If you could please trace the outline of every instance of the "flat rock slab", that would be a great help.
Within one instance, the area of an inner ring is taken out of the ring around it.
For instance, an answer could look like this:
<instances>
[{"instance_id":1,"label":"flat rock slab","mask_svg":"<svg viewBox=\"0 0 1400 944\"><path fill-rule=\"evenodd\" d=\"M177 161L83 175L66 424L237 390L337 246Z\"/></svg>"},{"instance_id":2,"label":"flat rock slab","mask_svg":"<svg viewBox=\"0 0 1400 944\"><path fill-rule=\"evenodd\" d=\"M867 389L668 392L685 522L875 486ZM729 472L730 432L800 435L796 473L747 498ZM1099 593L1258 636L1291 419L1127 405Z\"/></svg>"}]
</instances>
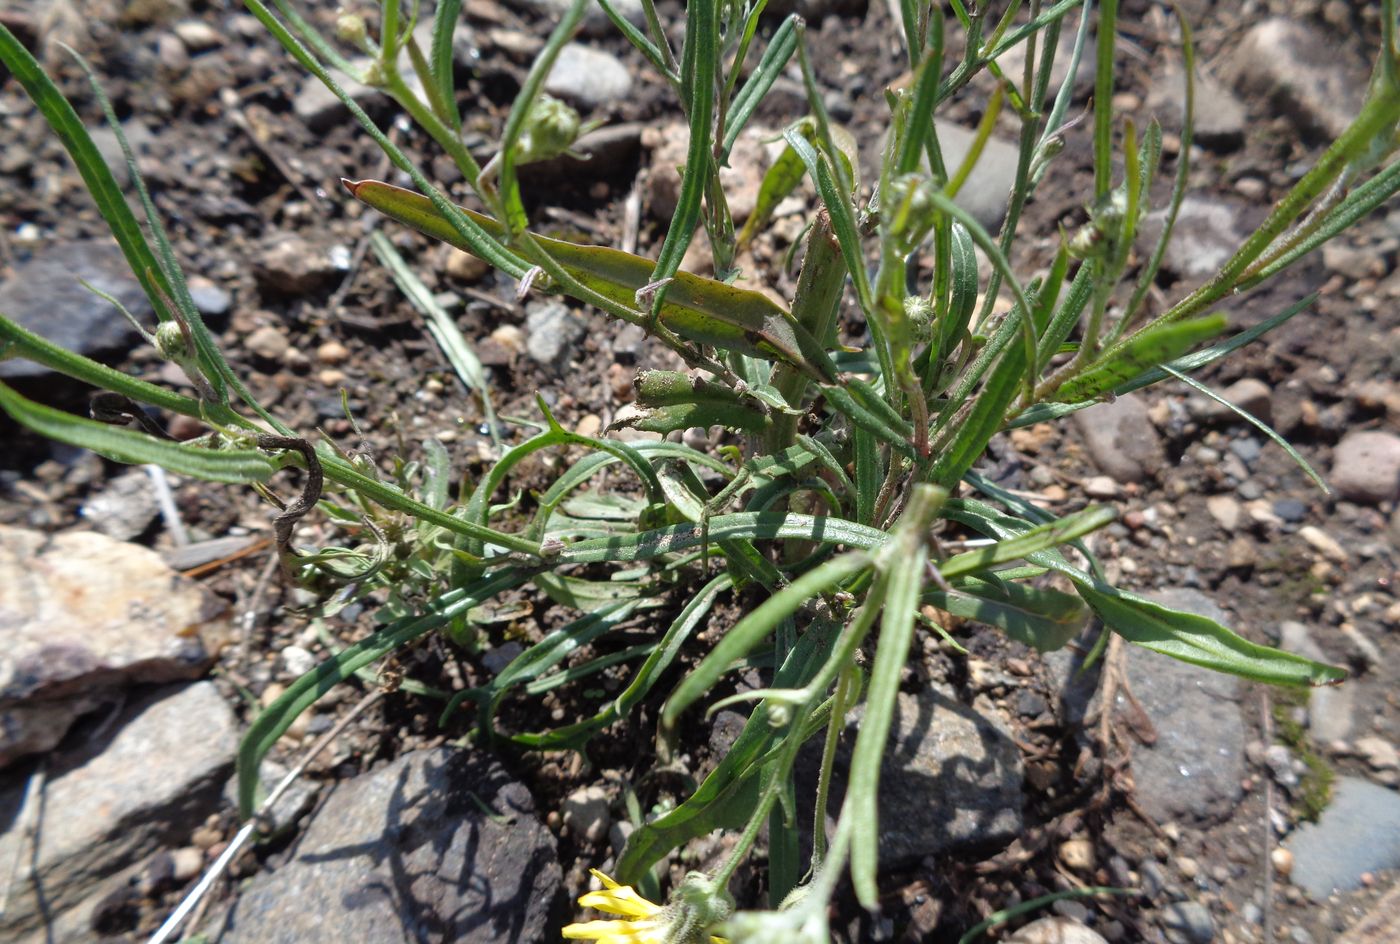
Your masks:
<instances>
[{"instance_id":1,"label":"flat rock slab","mask_svg":"<svg viewBox=\"0 0 1400 944\"><path fill-rule=\"evenodd\" d=\"M1357 778L1341 777L1335 782L1332 800L1315 824L1303 824L1283 844L1295 856L1291 880L1317 900L1325 899L1335 891L1349 891L1361 887L1363 874L1400 867L1400 793Z\"/></svg>"},{"instance_id":2,"label":"flat rock slab","mask_svg":"<svg viewBox=\"0 0 1400 944\"><path fill-rule=\"evenodd\" d=\"M1005 845L1022 830L1023 766L1019 752L996 711L980 712L961 703L950 691L927 689L917 694L899 692L895 718L881 766L879 790L879 859L882 869L915 862L925 857L969 848L986 849ZM852 713L835 766L829 816L838 810L849 776L852 748L864 713L859 708ZM815 778L816 762L805 762L798 776ZM799 803L807 792L798 784Z\"/></svg>"},{"instance_id":3,"label":"flat rock slab","mask_svg":"<svg viewBox=\"0 0 1400 944\"><path fill-rule=\"evenodd\" d=\"M1157 474L1166 462L1165 450L1148 414L1148 408L1144 400L1132 393L1116 398L1113 402L1100 404L1075 413L1074 420L1084 438L1087 449L1095 465L1104 473L1120 483L1140 482Z\"/></svg>"},{"instance_id":4,"label":"flat rock slab","mask_svg":"<svg viewBox=\"0 0 1400 944\"><path fill-rule=\"evenodd\" d=\"M119 300L134 316L153 326L152 310L141 286L131 274L120 248L111 240L85 240L52 245L36 252L33 256L15 266L12 277L0 284L0 312L29 330L65 348L92 357L120 356L140 338L116 307L80 284L80 279ZM48 368L26 359L17 358L0 361L0 378L38 377L52 374Z\"/></svg>"},{"instance_id":5,"label":"flat rock slab","mask_svg":"<svg viewBox=\"0 0 1400 944\"><path fill-rule=\"evenodd\" d=\"M24 754L50 749L60 741L74 719L104 702L111 702L122 687L138 683L160 683L197 678L212 660L227 631L223 603L195 583L170 569L155 551L90 532L67 532L53 536L20 528L0 527L0 638L6 641L0 652L0 767Z\"/></svg>"},{"instance_id":6,"label":"flat rock slab","mask_svg":"<svg viewBox=\"0 0 1400 944\"><path fill-rule=\"evenodd\" d=\"M1226 66L1227 75L1245 95L1263 97L1272 108L1289 115L1300 130L1328 139L1339 136L1361 109L1367 86L1367 64L1350 60L1343 44L1329 41L1327 35L1300 22L1275 17L1257 23L1248 32Z\"/></svg>"},{"instance_id":7,"label":"flat rock slab","mask_svg":"<svg viewBox=\"0 0 1400 944\"><path fill-rule=\"evenodd\" d=\"M991 137L987 141L971 173L953 201L991 232L996 232L1004 218L1019 159L1019 150L1016 145L997 137ZM938 120L936 126L945 164L951 175L970 151L976 137L976 131Z\"/></svg>"},{"instance_id":8,"label":"flat rock slab","mask_svg":"<svg viewBox=\"0 0 1400 944\"><path fill-rule=\"evenodd\" d=\"M530 792L488 756L454 749L443 748L409 753L384 768L339 785L315 815L289 863L257 875L228 914L219 942L234 944L342 944L346 942L487 944L544 941L557 931L561 913L561 875L554 838L535 817Z\"/></svg>"},{"instance_id":9,"label":"flat rock slab","mask_svg":"<svg viewBox=\"0 0 1400 944\"><path fill-rule=\"evenodd\" d=\"M1156 729L1155 744L1134 746L1131 763L1138 802L1160 824L1171 820L1218 821L1229 815L1242 795L1241 781L1245 774L1245 730L1239 703L1242 693L1240 680L1132 645L1127 647L1127 673L1132 692ZM1207 617L1228 626L1228 615L1201 593L1184 589L1151 594L1156 603ZM1130 708L1120 693L1117 711Z\"/></svg>"},{"instance_id":10,"label":"flat rock slab","mask_svg":"<svg viewBox=\"0 0 1400 944\"><path fill-rule=\"evenodd\" d=\"M35 882L16 882L0 925L0 941L41 932L43 912L66 925L83 922L62 921L62 913L80 905L104 879L164 847L185 845L191 831L220 806L222 788L232 772L238 740L238 725L232 711L211 682L200 682L186 686L165 686L149 690L132 700L112 723L93 725L100 735L71 751L51 757L35 832L37 848L25 844L25 860L34 862ZM7 826L0 838L0 862L14 862L20 830L16 827L27 784L14 776L0 794L0 822Z\"/></svg>"}]
</instances>

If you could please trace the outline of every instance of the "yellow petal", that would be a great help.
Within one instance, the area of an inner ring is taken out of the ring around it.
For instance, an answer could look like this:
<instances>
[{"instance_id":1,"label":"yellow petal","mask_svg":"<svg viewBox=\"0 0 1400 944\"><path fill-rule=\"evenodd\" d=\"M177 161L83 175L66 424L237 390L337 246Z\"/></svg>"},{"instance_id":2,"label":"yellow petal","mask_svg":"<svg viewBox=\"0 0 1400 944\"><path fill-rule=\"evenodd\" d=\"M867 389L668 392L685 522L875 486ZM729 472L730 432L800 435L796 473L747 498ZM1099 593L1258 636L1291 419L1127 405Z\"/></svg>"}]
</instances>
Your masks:
<instances>
[{"instance_id":1,"label":"yellow petal","mask_svg":"<svg viewBox=\"0 0 1400 944\"><path fill-rule=\"evenodd\" d=\"M578 898L580 906L593 908L610 913L636 918L650 917L660 911L661 907L641 897L635 890L628 886L616 886L608 889L588 892Z\"/></svg>"},{"instance_id":2,"label":"yellow petal","mask_svg":"<svg viewBox=\"0 0 1400 944\"><path fill-rule=\"evenodd\" d=\"M599 870L595 869L589 869L590 873L604 885L608 889L613 889L621 887L617 882L610 877Z\"/></svg>"},{"instance_id":3,"label":"yellow petal","mask_svg":"<svg viewBox=\"0 0 1400 944\"><path fill-rule=\"evenodd\" d=\"M665 925L647 921L636 922L621 920L596 920L594 921L572 924L562 929L562 936L567 939L593 940L600 944L664 944L664 935Z\"/></svg>"}]
</instances>

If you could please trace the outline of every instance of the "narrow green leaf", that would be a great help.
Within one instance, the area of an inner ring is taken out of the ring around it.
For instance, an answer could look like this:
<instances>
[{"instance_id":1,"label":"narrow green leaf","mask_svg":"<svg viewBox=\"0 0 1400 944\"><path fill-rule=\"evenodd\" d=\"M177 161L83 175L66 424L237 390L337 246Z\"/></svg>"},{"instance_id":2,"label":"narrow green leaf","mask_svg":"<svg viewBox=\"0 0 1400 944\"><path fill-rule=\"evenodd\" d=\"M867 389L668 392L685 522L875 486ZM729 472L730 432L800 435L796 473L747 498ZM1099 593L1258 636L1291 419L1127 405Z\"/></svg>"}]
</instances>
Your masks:
<instances>
[{"instance_id":1,"label":"narrow green leaf","mask_svg":"<svg viewBox=\"0 0 1400 944\"><path fill-rule=\"evenodd\" d=\"M656 289L650 316L659 318L671 285L665 282L676 274L701 217L701 209L708 182L717 169L713 161L714 114L716 93L716 70L719 64L718 41L718 14L715 0L690 0L686 5L686 26L681 68L683 96L689 121L689 132L686 161L676 208L673 212L654 268L645 284L663 283Z\"/></svg>"},{"instance_id":2,"label":"narrow green leaf","mask_svg":"<svg viewBox=\"0 0 1400 944\"><path fill-rule=\"evenodd\" d=\"M851 847L850 872L857 897L868 910L879 906L876 881L879 822L877 795L881 766L889 745L889 733L893 722L901 675L907 664L915 626L915 618L928 559L927 532L946 496L946 491L919 484L911 496L909 506L896 527L890 547L880 555L879 564L888 569L879 641L868 687L865 711L853 751L850 776L841 816L844 821L849 817L854 831Z\"/></svg>"},{"instance_id":3,"label":"narrow green leaf","mask_svg":"<svg viewBox=\"0 0 1400 944\"><path fill-rule=\"evenodd\" d=\"M758 766L779 733L772 724L767 701L756 707L744 728L723 759L688 799L672 810L634 831L618 861L616 876L620 882L635 885L652 865L672 850L692 839L720 828L741 828L758 802ZM828 621L819 621L798 639L797 643L773 677L772 688L789 689L805 686L822 667L829 652L836 626Z\"/></svg>"},{"instance_id":4,"label":"narrow green leaf","mask_svg":"<svg viewBox=\"0 0 1400 944\"><path fill-rule=\"evenodd\" d=\"M1293 686L1314 686L1339 683L1348 677L1345 670L1273 648L1249 642L1212 620L1195 614L1180 612L1126 592L1105 586L1092 587L1080 582L1078 590L1107 626L1130 642L1191 664L1269 684Z\"/></svg>"},{"instance_id":5,"label":"narrow green leaf","mask_svg":"<svg viewBox=\"0 0 1400 944\"><path fill-rule=\"evenodd\" d=\"M461 7L461 0L440 0L434 18L430 55L432 79L436 89L436 97L448 107L448 116L454 129L460 132L460 116L455 105L455 83L453 53L454 38Z\"/></svg>"},{"instance_id":6,"label":"narrow green leaf","mask_svg":"<svg viewBox=\"0 0 1400 944\"><path fill-rule=\"evenodd\" d=\"M1221 404L1259 430L1276 444L1280 446L1325 495L1331 495L1332 491L1323 478L1292 445L1271 427L1247 411L1217 394L1207 386L1186 375L1174 370L1170 366L1163 365L1162 369L1177 379L1211 399Z\"/></svg>"},{"instance_id":7,"label":"narrow green leaf","mask_svg":"<svg viewBox=\"0 0 1400 944\"><path fill-rule=\"evenodd\" d=\"M360 669L431 631L448 624L453 619L499 593L523 584L530 575L520 570L505 570L466 587L450 591L429 604L427 614L399 620L344 650L293 682L286 692L259 714L240 743L237 761L238 798L240 815L245 818L251 816L257 805L258 769L262 759L300 714L341 682L350 678Z\"/></svg>"},{"instance_id":8,"label":"narrow green leaf","mask_svg":"<svg viewBox=\"0 0 1400 944\"><path fill-rule=\"evenodd\" d=\"M1087 612L1083 601L1075 595L1010 581L989 582L969 577L951 591L929 590L923 594L924 601L955 616L997 627L1013 639L1043 652L1060 649L1077 635L1083 627Z\"/></svg>"},{"instance_id":9,"label":"narrow green leaf","mask_svg":"<svg viewBox=\"0 0 1400 944\"><path fill-rule=\"evenodd\" d=\"M1079 402L1090 400L1139 375L1146 371L1175 359L1200 342L1220 334L1228 324L1224 314L1217 313L1203 318L1156 325L1137 333L1126 342L1061 385L1052 395L1054 401Z\"/></svg>"},{"instance_id":10,"label":"narrow green leaf","mask_svg":"<svg viewBox=\"0 0 1400 944\"><path fill-rule=\"evenodd\" d=\"M72 415L27 399L0 382L0 409L22 425L48 438L92 451L118 462L133 464L156 464L170 471L209 481L243 483L266 481L277 468L276 463L263 452L246 449L216 450L161 439L136 431Z\"/></svg>"},{"instance_id":11,"label":"narrow green leaf","mask_svg":"<svg viewBox=\"0 0 1400 944\"><path fill-rule=\"evenodd\" d=\"M782 308L762 294L679 271L671 281L660 315L661 322L686 338L756 357L790 363L819 380L834 379L835 369L817 341ZM584 246L534 235L534 240L561 264L566 271L584 285L618 304L632 306L638 291L649 284L655 264L645 258L608 247ZM424 234L475 254L475 250L423 195L377 181L342 182L358 200ZM495 236L504 235L500 225L489 217L458 207L474 225Z\"/></svg>"},{"instance_id":12,"label":"narrow green leaf","mask_svg":"<svg viewBox=\"0 0 1400 944\"><path fill-rule=\"evenodd\" d=\"M798 39L797 24L800 18L794 13L783 20L769 41L768 46L755 69L738 92L727 111L722 143L717 157L722 163L726 160L743 128L778 78L797 49Z\"/></svg>"},{"instance_id":13,"label":"narrow green leaf","mask_svg":"<svg viewBox=\"0 0 1400 944\"><path fill-rule=\"evenodd\" d=\"M1036 552L1068 542L1106 526L1117 518L1117 510L1111 506L1099 505L1031 529L1018 536L960 554L939 563L939 571L948 579L985 570L995 565L1023 558Z\"/></svg>"},{"instance_id":14,"label":"narrow green leaf","mask_svg":"<svg viewBox=\"0 0 1400 944\"><path fill-rule=\"evenodd\" d=\"M715 647L673 692L662 710L661 723L663 730L673 729L681 713L693 702L709 693L734 660L743 658L774 630L780 620L791 614L818 594L831 591L870 565L870 555L860 552L852 552L835 558L813 569L772 595L729 630Z\"/></svg>"}]
</instances>

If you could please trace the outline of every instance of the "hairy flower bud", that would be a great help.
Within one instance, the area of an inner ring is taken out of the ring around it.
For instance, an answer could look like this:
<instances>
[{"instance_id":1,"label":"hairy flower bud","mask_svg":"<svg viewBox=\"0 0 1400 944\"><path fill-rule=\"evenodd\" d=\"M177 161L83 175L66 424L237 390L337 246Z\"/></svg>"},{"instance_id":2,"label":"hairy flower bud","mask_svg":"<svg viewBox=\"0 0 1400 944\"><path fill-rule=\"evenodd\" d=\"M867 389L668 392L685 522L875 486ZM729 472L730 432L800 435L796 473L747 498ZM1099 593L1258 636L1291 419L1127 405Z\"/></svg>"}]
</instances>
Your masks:
<instances>
[{"instance_id":1,"label":"hairy flower bud","mask_svg":"<svg viewBox=\"0 0 1400 944\"><path fill-rule=\"evenodd\" d=\"M343 13L338 16L335 25L335 34L337 38L347 43L357 46L363 45L369 32L364 17L357 13Z\"/></svg>"},{"instance_id":2,"label":"hairy flower bud","mask_svg":"<svg viewBox=\"0 0 1400 944\"><path fill-rule=\"evenodd\" d=\"M567 151L577 139L581 131L580 118L576 110L559 100L547 95L541 95L531 108L519 141L516 157L516 164L524 164L553 158Z\"/></svg>"}]
</instances>

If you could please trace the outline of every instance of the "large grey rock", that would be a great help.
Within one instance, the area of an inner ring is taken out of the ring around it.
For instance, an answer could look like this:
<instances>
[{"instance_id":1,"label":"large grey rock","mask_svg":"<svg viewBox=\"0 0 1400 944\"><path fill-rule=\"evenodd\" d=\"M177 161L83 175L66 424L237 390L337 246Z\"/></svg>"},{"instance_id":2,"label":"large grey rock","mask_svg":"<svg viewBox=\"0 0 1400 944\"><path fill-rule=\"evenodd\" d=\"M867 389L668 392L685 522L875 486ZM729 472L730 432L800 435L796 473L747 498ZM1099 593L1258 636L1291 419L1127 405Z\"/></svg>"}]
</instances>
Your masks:
<instances>
[{"instance_id":1,"label":"large grey rock","mask_svg":"<svg viewBox=\"0 0 1400 944\"><path fill-rule=\"evenodd\" d=\"M1126 394L1109 403L1099 404L1074 414L1075 422L1084 438L1087 449L1095 465L1103 472L1121 483L1140 482L1158 473L1165 463L1165 450L1151 421L1146 403L1135 394Z\"/></svg>"},{"instance_id":2,"label":"large grey rock","mask_svg":"<svg viewBox=\"0 0 1400 944\"><path fill-rule=\"evenodd\" d=\"M1334 453L1331 483L1343 497L1354 501L1375 504L1395 498L1400 491L1400 436L1385 431L1369 430L1350 433L1340 441Z\"/></svg>"},{"instance_id":3,"label":"large grey rock","mask_svg":"<svg viewBox=\"0 0 1400 944\"><path fill-rule=\"evenodd\" d=\"M1300 130L1332 139L1339 135L1360 111L1367 87L1367 71L1364 63L1350 61L1344 44L1327 40L1326 36L1300 22L1272 17L1253 26L1228 61L1229 78L1243 94L1265 98L1271 108L1289 115Z\"/></svg>"},{"instance_id":4,"label":"large grey rock","mask_svg":"<svg viewBox=\"0 0 1400 944\"><path fill-rule=\"evenodd\" d=\"M1003 220L1011 187L1014 183L1019 157L1018 146L993 136L987 142L974 168L955 198L955 203L990 231L995 232ZM945 165L950 175L955 172L971 148L976 136L975 131L947 122L935 121Z\"/></svg>"},{"instance_id":5,"label":"large grey rock","mask_svg":"<svg viewBox=\"0 0 1400 944\"><path fill-rule=\"evenodd\" d=\"M23 755L55 746L78 716L119 697L120 688L135 683L157 683L197 678L212 660L227 631L223 604L201 587L170 569L154 551L86 531L54 535L0 526L0 661L0 767Z\"/></svg>"},{"instance_id":6,"label":"large grey rock","mask_svg":"<svg viewBox=\"0 0 1400 944\"><path fill-rule=\"evenodd\" d=\"M137 318L153 326L153 312L143 290L131 274L121 250L113 240L88 240L57 244L38 250L31 258L16 265L12 276L0 284L0 313L28 329L69 350L100 359L123 353L139 340L139 335L112 304L81 285L80 279L117 299ZM0 378L38 377L51 373L47 368L25 359L0 360Z\"/></svg>"},{"instance_id":7,"label":"large grey rock","mask_svg":"<svg viewBox=\"0 0 1400 944\"><path fill-rule=\"evenodd\" d=\"M108 877L164 847L183 845L193 829L218 807L221 790L232 769L238 742L238 725L228 705L209 681L181 687L160 687L132 700L111 724L97 725L93 739L50 760L32 847L24 837L25 861L34 863L33 881L16 883L0 924L0 939L15 940L38 932L50 922L83 926L82 916L62 915L89 899L88 894ZM0 823L8 824L0 839L0 861L14 862L22 831L17 824L26 784L19 780L0 792ZM90 929L74 940L93 940Z\"/></svg>"},{"instance_id":8,"label":"large grey rock","mask_svg":"<svg viewBox=\"0 0 1400 944\"><path fill-rule=\"evenodd\" d=\"M898 692L895 718L881 766L879 790L879 860L885 868L960 849L1003 846L1022 830L1023 766L1018 749L996 713L982 713L964 705L950 692L929 688L917 694ZM837 809L849 773L850 753L845 746L838 756L831 810ZM864 713L857 709L847 727L848 744L853 744Z\"/></svg>"},{"instance_id":9,"label":"large grey rock","mask_svg":"<svg viewBox=\"0 0 1400 944\"><path fill-rule=\"evenodd\" d=\"M1163 270L1190 284L1199 283L1214 275L1235 252L1251 232L1244 218L1243 206L1235 202L1217 198L1188 194L1182 201L1163 259ZM1140 230L1139 245L1149 253L1160 237L1167 211L1163 209L1149 214L1144 220Z\"/></svg>"},{"instance_id":10,"label":"large grey rock","mask_svg":"<svg viewBox=\"0 0 1400 944\"><path fill-rule=\"evenodd\" d=\"M407 754L386 767L339 785L313 818L292 859L281 867L265 870L251 881L227 916L220 940L225 944L340 944L351 941L475 944L544 941L557 930L561 875L553 836L536 820L528 788L512 780L493 759L467 751L440 748Z\"/></svg>"},{"instance_id":11,"label":"large grey rock","mask_svg":"<svg viewBox=\"0 0 1400 944\"><path fill-rule=\"evenodd\" d=\"M625 98L632 90L632 76L626 65L608 52L575 42L566 44L561 50L545 82L545 90L550 94L575 104L584 110L598 108Z\"/></svg>"},{"instance_id":12,"label":"large grey rock","mask_svg":"<svg viewBox=\"0 0 1400 944\"><path fill-rule=\"evenodd\" d=\"M1194 85L1193 141L1209 147L1231 149L1243 144L1247 120L1245 106L1227 88L1208 73L1198 73ZM1154 72L1146 103L1147 108L1154 112L1166 130L1179 132L1184 128L1186 75L1183 64L1173 63Z\"/></svg>"},{"instance_id":13,"label":"large grey rock","mask_svg":"<svg viewBox=\"0 0 1400 944\"><path fill-rule=\"evenodd\" d=\"M1229 815L1242 795L1241 781L1245 774L1245 728L1239 705L1241 686L1239 679L1176 660L1137 646L1127 647L1127 674L1132 693L1156 729L1155 744L1134 746L1131 763L1138 804L1156 820L1218 821ZM1182 588L1152 593L1155 602L1228 624L1228 616L1200 592ZM1116 709L1123 712L1131 707L1120 693Z\"/></svg>"},{"instance_id":14,"label":"large grey rock","mask_svg":"<svg viewBox=\"0 0 1400 944\"><path fill-rule=\"evenodd\" d=\"M1315 824L1303 824L1283 844L1295 856L1290 880L1320 901L1335 891L1348 891L1361 887L1363 873L1400 867L1400 793L1376 785L1368 781L1350 777L1341 777L1335 782L1332 801Z\"/></svg>"}]
</instances>

